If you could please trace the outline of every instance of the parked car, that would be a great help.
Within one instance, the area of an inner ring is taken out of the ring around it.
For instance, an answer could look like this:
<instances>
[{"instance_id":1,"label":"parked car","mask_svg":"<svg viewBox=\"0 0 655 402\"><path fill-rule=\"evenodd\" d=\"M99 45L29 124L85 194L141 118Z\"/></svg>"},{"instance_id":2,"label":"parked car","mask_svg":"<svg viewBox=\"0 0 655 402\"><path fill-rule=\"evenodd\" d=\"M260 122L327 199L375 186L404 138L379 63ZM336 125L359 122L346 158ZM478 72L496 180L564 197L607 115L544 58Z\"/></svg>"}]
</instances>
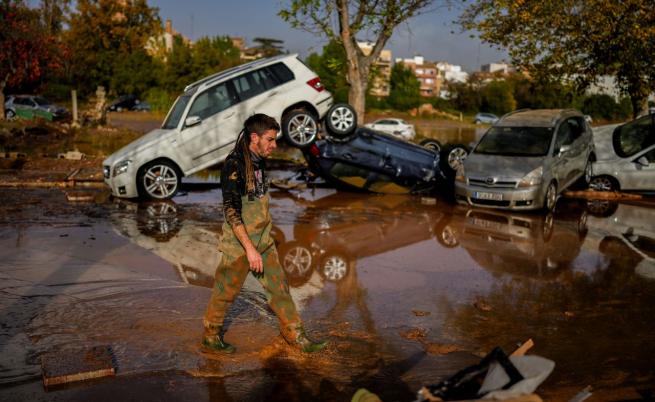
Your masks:
<instances>
[{"instance_id":1,"label":"parked car","mask_svg":"<svg viewBox=\"0 0 655 402\"><path fill-rule=\"evenodd\" d=\"M440 155L432 150L365 127L358 127L353 134L348 137L337 140L330 138L320 139L304 152L309 168L316 174L337 186L380 193L413 193L428 192L436 188L446 180L440 165Z\"/></svg>"},{"instance_id":2,"label":"parked car","mask_svg":"<svg viewBox=\"0 0 655 402\"><path fill-rule=\"evenodd\" d=\"M151 111L151 106L148 102L142 101L141 101L132 108L133 112L134 111L148 112Z\"/></svg>"},{"instance_id":3,"label":"parked car","mask_svg":"<svg viewBox=\"0 0 655 402\"><path fill-rule=\"evenodd\" d=\"M253 113L266 113L282 123L282 134L288 142L295 146L304 147L311 145L317 137L321 120L331 108L333 112L325 125L336 133L349 134L356 125L356 118L349 109L333 103L332 95L324 89L318 76L302 63L296 55L282 55L253 61L204 78L187 86L171 108L160 129L154 130L109 156L103 163L104 180L116 197L145 197L157 199L173 198L179 188L181 178L223 161L232 148L245 119Z\"/></svg>"},{"instance_id":4,"label":"parked car","mask_svg":"<svg viewBox=\"0 0 655 402\"><path fill-rule=\"evenodd\" d=\"M590 183L591 188L601 191L628 191L655 192L655 114L650 114L624 124L603 126L597 128L593 131L597 159L592 165L593 176Z\"/></svg>"},{"instance_id":5,"label":"parked car","mask_svg":"<svg viewBox=\"0 0 655 402\"><path fill-rule=\"evenodd\" d=\"M50 120L59 120L69 118L70 114L66 108L56 105L42 96L32 95L10 95L5 102L5 118L10 119L17 117L26 119L39 118Z\"/></svg>"},{"instance_id":6,"label":"parked car","mask_svg":"<svg viewBox=\"0 0 655 402\"><path fill-rule=\"evenodd\" d=\"M475 124L492 124L499 120L499 117L494 114L490 113L481 113L483 112L475 114L474 119L473 119Z\"/></svg>"},{"instance_id":7,"label":"parked car","mask_svg":"<svg viewBox=\"0 0 655 402\"><path fill-rule=\"evenodd\" d=\"M414 126L401 119L393 118L386 118L377 120L371 123L365 124L365 126L374 130L390 134L399 138L406 140L412 140L416 136Z\"/></svg>"},{"instance_id":8,"label":"parked car","mask_svg":"<svg viewBox=\"0 0 655 402\"><path fill-rule=\"evenodd\" d=\"M133 110L140 102L137 96L133 94L129 94L121 96L108 105L107 110L114 112L120 112L129 110Z\"/></svg>"},{"instance_id":9,"label":"parked car","mask_svg":"<svg viewBox=\"0 0 655 402\"><path fill-rule=\"evenodd\" d=\"M580 112L572 109L543 109L539 110L520 110L505 115L487 131L459 168L455 178L455 196L459 203L495 208L518 209L539 209L554 210L559 194L579 179L588 183L591 177L591 164L595 157L591 129Z\"/></svg>"}]
</instances>

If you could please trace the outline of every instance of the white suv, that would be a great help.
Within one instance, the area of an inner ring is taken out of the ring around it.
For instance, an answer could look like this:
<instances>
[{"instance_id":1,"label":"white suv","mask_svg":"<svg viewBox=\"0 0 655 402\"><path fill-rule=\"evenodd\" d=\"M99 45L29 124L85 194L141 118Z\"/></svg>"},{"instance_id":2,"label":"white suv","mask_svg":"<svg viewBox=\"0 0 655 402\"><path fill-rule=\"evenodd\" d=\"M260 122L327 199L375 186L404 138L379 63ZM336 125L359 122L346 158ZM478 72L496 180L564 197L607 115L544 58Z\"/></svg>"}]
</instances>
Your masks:
<instances>
[{"instance_id":1,"label":"white suv","mask_svg":"<svg viewBox=\"0 0 655 402\"><path fill-rule=\"evenodd\" d=\"M275 57L253 61L210 76L187 86L168 113L161 128L150 132L109 156L103 163L104 179L115 196L129 198L140 196L146 198L165 199L173 197L179 189L181 178L223 161L232 148L246 118L254 113L264 113L277 119L282 124L282 134L290 144L300 147L311 145L317 136L320 122L333 104L332 95L324 89L318 76L307 67L294 55L282 55Z\"/></svg>"}]
</instances>

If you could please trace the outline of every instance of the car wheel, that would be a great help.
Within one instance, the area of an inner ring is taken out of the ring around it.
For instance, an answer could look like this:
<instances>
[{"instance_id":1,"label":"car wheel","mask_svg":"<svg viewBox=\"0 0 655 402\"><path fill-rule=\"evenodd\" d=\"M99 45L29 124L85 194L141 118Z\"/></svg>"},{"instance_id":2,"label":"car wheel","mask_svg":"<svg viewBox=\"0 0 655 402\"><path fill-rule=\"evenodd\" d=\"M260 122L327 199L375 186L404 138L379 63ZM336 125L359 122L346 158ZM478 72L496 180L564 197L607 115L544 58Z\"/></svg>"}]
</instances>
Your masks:
<instances>
[{"instance_id":1,"label":"car wheel","mask_svg":"<svg viewBox=\"0 0 655 402\"><path fill-rule=\"evenodd\" d=\"M577 231L579 239L582 240L584 239L588 232L588 224L587 226L588 212L583 210L577 222Z\"/></svg>"},{"instance_id":2,"label":"car wheel","mask_svg":"<svg viewBox=\"0 0 655 402\"><path fill-rule=\"evenodd\" d=\"M137 188L140 196L155 199L170 199L178 192L181 181L181 175L177 167L169 161L155 161L147 164L139 170L137 177Z\"/></svg>"},{"instance_id":3,"label":"car wheel","mask_svg":"<svg viewBox=\"0 0 655 402\"><path fill-rule=\"evenodd\" d=\"M424 139L418 144L438 154L442 150L442 146L439 141L432 139Z\"/></svg>"},{"instance_id":4,"label":"car wheel","mask_svg":"<svg viewBox=\"0 0 655 402\"><path fill-rule=\"evenodd\" d=\"M481 121L476 119L474 122L474 124L479 125L477 124L481 124Z\"/></svg>"},{"instance_id":5,"label":"car wheel","mask_svg":"<svg viewBox=\"0 0 655 402\"><path fill-rule=\"evenodd\" d=\"M447 145L443 150L442 155L443 164L442 165L445 170L451 173L455 173L460 165L461 165L468 155L468 148L461 144L455 144L451 145Z\"/></svg>"},{"instance_id":6,"label":"car wheel","mask_svg":"<svg viewBox=\"0 0 655 402\"><path fill-rule=\"evenodd\" d=\"M305 110L297 110L291 112L284 116L282 129L285 140L291 145L300 148L304 148L309 146L315 141L318 134L319 125L316 116L310 112Z\"/></svg>"},{"instance_id":7,"label":"car wheel","mask_svg":"<svg viewBox=\"0 0 655 402\"><path fill-rule=\"evenodd\" d=\"M589 188L598 191L618 191L619 187L618 182L613 178L609 176L595 176L597 177L592 177L589 183Z\"/></svg>"},{"instance_id":8,"label":"car wheel","mask_svg":"<svg viewBox=\"0 0 655 402\"><path fill-rule=\"evenodd\" d=\"M551 212L555 209L555 207L557 200L557 187L555 183L551 182L548 186L544 199L543 207L546 211Z\"/></svg>"},{"instance_id":9,"label":"car wheel","mask_svg":"<svg viewBox=\"0 0 655 402\"><path fill-rule=\"evenodd\" d=\"M334 282L338 282L345 278L348 273L348 259L344 256L340 254L334 254L326 256L322 259L320 267L320 273L326 280Z\"/></svg>"},{"instance_id":10,"label":"car wheel","mask_svg":"<svg viewBox=\"0 0 655 402\"><path fill-rule=\"evenodd\" d=\"M16 116L15 112L12 110L6 110L5 114L5 118L8 120L13 120Z\"/></svg>"},{"instance_id":11,"label":"car wheel","mask_svg":"<svg viewBox=\"0 0 655 402\"><path fill-rule=\"evenodd\" d=\"M325 122L328 133L333 137L342 138L347 137L353 133L357 127L357 114L354 108L348 104L344 103L339 103L332 106L328 111L325 118Z\"/></svg>"},{"instance_id":12,"label":"car wheel","mask_svg":"<svg viewBox=\"0 0 655 402\"><path fill-rule=\"evenodd\" d=\"M279 249L280 258L282 266L287 275L292 278L300 278L304 277L311 272L311 269L313 260L311 251L300 243L296 241L292 241L283 244Z\"/></svg>"},{"instance_id":13,"label":"car wheel","mask_svg":"<svg viewBox=\"0 0 655 402\"><path fill-rule=\"evenodd\" d=\"M453 248L459 246L459 234L455 227L449 223L451 222L451 216L445 216L435 225L434 230L436 239L438 243L442 246L446 248Z\"/></svg>"}]
</instances>

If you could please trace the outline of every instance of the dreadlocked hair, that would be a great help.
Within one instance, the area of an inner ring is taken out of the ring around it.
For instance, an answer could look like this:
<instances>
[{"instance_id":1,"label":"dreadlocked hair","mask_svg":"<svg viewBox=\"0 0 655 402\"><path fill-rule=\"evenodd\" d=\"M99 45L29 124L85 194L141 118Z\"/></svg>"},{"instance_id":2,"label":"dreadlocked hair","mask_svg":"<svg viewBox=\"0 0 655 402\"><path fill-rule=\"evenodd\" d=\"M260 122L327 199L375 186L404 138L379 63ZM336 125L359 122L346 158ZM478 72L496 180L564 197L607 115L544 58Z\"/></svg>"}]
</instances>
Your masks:
<instances>
[{"instance_id":1,"label":"dreadlocked hair","mask_svg":"<svg viewBox=\"0 0 655 402\"><path fill-rule=\"evenodd\" d=\"M259 113L251 116L244 122L244 126L239 134L234 148L230 154L241 153L244 157L245 171L246 193L250 194L255 192L254 168L249 147L251 140L250 134L254 133L259 136L263 135L266 131L271 130L280 131L280 126L275 119L264 114Z\"/></svg>"}]
</instances>

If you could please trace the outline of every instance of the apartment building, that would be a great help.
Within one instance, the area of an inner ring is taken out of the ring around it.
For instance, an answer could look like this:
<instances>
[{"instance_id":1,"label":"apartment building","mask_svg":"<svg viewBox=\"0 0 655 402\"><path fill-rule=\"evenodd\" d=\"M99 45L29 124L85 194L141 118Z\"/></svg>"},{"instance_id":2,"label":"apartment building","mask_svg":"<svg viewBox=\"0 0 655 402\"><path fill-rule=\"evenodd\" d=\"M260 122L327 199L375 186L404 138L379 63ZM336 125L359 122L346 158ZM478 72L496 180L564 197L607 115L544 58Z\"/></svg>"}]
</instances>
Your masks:
<instances>
[{"instance_id":1,"label":"apartment building","mask_svg":"<svg viewBox=\"0 0 655 402\"><path fill-rule=\"evenodd\" d=\"M402 62L405 66L413 71L420 83L420 92L423 97L434 97L439 95L443 83L443 79L442 75L437 67L436 63L425 61L424 57L420 56L414 56L413 58L405 59L397 58L396 63Z\"/></svg>"},{"instance_id":2,"label":"apartment building","mask_svg":"<svg viewBox=\"0 0 655 402\"><path fill-rule=\"evenodd\" d=\"M391 50L383 49L378 57L374 62L372 68L375 71L376 75L373 80L369 92L371 95L379 97L387 97L390 93L390 81L392 65L392 54ZM371 53L374 44L370 42L358 42L358 45L365 55L369 55Z\"/></svg>"}]
</instances>

